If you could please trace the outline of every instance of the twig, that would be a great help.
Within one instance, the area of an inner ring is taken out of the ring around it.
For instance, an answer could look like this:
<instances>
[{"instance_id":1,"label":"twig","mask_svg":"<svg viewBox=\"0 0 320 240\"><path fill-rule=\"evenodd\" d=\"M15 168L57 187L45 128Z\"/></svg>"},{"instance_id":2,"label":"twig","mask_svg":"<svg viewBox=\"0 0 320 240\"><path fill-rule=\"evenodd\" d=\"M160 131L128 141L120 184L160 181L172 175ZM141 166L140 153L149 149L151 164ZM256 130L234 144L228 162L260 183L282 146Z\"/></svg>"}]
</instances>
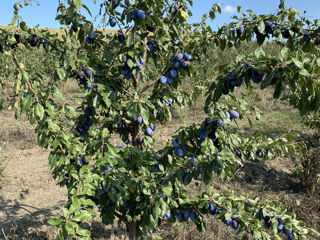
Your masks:
<instances>
[{"instance_id":1,"label":"twig","mask_svg":"<svg viewBox=\"0 0 320 240\"><path fill-rule=\"evenodd\" d=\"M154 80L148 84L142 89L139 91L139 94L141 94L151 87L153 85L157 83L161 77L162 76L172 67L170 66L168 66L161 74L160 76L159 76Z\"/></svg>"},{"instance_id":2,"label":"twig","mask_svg":"<svg viewBox=\"0 0 320 240\"><path fill-rule=\"evenodd\" d=\"M36 98L37 102L39 102L38 97L37 99L37 95L31 85L29 79L27 79L26 78L27 84L29 88L32 92L33 93L35 98ZM15 54L14 53L14 58L16 62L15 64L20 71L22 71L21 66L20 68L19 62ZM24 64L26 64L25 62L25 58L24 60Z\"/></svg>"},{"instance_id":3,"label":"twig","mask_svg":"<svg viewBox=\"0 0 320 240\"><path fill-rule=\"evenodd\" d=\"M3 229L1 229L2 231L3 237L4 235L5 240L8 240L7 236L5 234Z\"/></svg>"},{"instance_id":4,"label":"twig","mask_svg":"<svg viewBox=\"0 0 320 240\"><path fill-rule=\"evenodd\" d=\"M127 221L123 218L123 216L117 212L114 212L114 215L122 221L125 222Z\"/></svg>"}]
</instances>

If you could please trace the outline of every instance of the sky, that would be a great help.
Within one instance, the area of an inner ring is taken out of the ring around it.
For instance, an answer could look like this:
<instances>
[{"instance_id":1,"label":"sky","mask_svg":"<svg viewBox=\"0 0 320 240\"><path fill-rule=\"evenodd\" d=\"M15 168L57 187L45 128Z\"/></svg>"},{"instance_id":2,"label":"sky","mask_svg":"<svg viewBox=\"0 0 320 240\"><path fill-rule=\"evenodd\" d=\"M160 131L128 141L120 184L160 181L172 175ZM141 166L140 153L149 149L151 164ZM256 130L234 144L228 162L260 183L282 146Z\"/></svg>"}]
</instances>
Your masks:
<instances>
[{"instance_id":1,"label":"sky","mask_svg":"<svg viewBox=\"0 0 320 240\"><path fill-rule=\"evenodd\" d=\"M250 9L257 14L266 14L275 12L279 4L280 0L220 0L223 10L222 14L218 14L216 18L213 22L208 22L214 29L218 26L221 26L226 23L230 22L233 15L237 15L236 8L238 5L242 6L243 11ZM27 25L32 27L39 23L39 27L59 28L60 26L58 22L54 20L56 16L56 11L58 4L58 0L38 0L40 5L33 4L33 6L27 6L20 10L20 14ZM307 11L306 16L312 19L320 18L320 0L286 0L285 2L286 6L296 8L302 12ZM192 9L193 15L189 20L189 22L199 22L203 14L207 13L212 5L219 0L193 0L194 4ZM6 25L10 23L13 15L13 4L18 0L2 0L0 11L0 25ZM98 4L93 4L94 0L82 0L82 2L88 6L92 12L94 17L98 13L99 5L104 0L97 0Z\"/></svg>"}]
</instances>

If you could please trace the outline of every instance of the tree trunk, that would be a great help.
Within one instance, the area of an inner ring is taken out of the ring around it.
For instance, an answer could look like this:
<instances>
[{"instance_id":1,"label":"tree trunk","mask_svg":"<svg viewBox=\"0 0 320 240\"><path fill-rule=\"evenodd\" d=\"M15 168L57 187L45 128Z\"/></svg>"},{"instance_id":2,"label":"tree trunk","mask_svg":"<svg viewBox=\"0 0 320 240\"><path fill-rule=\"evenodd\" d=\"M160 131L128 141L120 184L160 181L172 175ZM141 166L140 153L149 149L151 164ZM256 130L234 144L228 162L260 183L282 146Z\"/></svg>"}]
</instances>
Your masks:
<instances>
[{"instance_id":1,"label":"tree trunk","mask_svg":"<svg viewBox=\"0 0 320 240\"><path fill-rule=\"evenodd\" d=\"M129 233L129 239L132 240L138 240L138 226L137 222L130 222L129 224L128 222L127 229Z\"/></svg>"}]
</instances>

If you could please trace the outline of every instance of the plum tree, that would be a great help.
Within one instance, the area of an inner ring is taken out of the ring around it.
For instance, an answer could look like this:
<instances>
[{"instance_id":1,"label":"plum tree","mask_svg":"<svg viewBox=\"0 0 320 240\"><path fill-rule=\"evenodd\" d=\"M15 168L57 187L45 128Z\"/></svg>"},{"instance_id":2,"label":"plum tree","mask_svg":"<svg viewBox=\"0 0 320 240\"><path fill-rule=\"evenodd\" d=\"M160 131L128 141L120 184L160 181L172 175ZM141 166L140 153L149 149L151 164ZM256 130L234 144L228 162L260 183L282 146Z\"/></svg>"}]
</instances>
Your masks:
<instances>
[{"instance_id":1,"label":"plum tree","mask_svg":"<svg viewBox=\"0 0 320 240\"><path fill-rule=\"evenodd\" d=\"M263 89L270 86L275 89L274 98L278 98L283 90L304 89L298 107L301 112L319 110L318 98L311 100L315 96L320 96L319 86L309 87L308 83L315 78L319 61L304 61L293 54L297 48L302 55L314 51L317 42L300 41L304 33L312 32L312 40L320 38L315 26L303 19L297 19L295 10L285 8L282 0L276 16L245 14L238 21L225 25L214 32L206 22L208 16L212 21L221 9L218 4L214 4L203 18L201 23L189 24L186 19L192 14L189 8L192 4L191 0L155 1L105 1L99 6L104 23L118 27L117 34L111 36L94 28L93 23L80 13L89 9L79 0L69 0L67 4L59 3L57 20L65 27L64 39L47 31L29 27L22 21L17 28L14 24L0 30L3 37L3 50L14 64L16 74L15 95L17 99L12 105L17 115L25 113L31 124L37 124L36 130L39 147L50 148L49 162L54 177L67 188L69 196L61 217L52 219L48 223L59 227L58 239L90 239L90 231L82 227L81 222L90 223L99 210L103 224L113 224L116 218L126 224L130 239L146 238L163 224L178 221L192 222L200 232L206 230L205 217L208 213L231 227L246 240L250 235L255 239L281 239L280 230L290 239L307 238L309 233L318 236L317 231L306 227L277 202L260 201L249 196L236 196L233 192L221 193L211 187L194 197L189 197L187 188L194 179L201 179L207 186L213 182L213 173L222 178L233 178L236 166L258 155L266 159L295 150L292 138L281 137L273 139L258 135L247 138L229 129L230 121L248 113L249 109L246 105L228 106L221 98L238 100L233 93L236 87L250 87L253 81ZM250 41L255 33L260 46L270 34L283 44L279 56L267 56L260 47L250 59L239 55L233 63L217 67L218 76L206 86L206 99L204 110L208 117L200 124L194 124L179 129L163 148L155 149L153 138L156 124L170 121L172 109L193 103L193 97L180 87L188 77L196 77L197 69L194 65L201 56L208 54L209 45L225 50L228 45L237 47L244 41ZM44 84L42 77L17 57L11 46L17 42L13 34L21 34L23 48L39 47L40 39L48 43L47 49L56 59L50 84ZM69 79L74 80L83 95L72 105L60 100L65 97L59 86ZM20 5L15 5L13 23L19 18ZM122 142L115 146L111 143L115 134ZM309 23L309 29L302 29L305 23ZM288 82L287 76L292 76L292 82ZM294 85L296 89L284 88Z\"/></svg>"}]
</instances>

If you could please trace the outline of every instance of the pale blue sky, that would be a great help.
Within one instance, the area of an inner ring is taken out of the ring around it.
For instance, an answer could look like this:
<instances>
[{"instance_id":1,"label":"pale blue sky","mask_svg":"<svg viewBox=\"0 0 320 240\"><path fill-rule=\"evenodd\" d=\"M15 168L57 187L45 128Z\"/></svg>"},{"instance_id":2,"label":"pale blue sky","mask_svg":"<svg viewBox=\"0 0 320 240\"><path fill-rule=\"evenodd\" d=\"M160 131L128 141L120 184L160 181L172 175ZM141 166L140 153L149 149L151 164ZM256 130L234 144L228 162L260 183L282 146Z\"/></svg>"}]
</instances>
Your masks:
<instances>
[{"instance_id":1,"label":"pale blue sky","mask_svg":"<svg viewBox=\"0 0 320 240\"><path fill-rule=\"evenodd\" d=\"M230 21L230 18L233 14L233 10L239 5L241 5L243 10L251 9L258 14L263 14L274 13L279 4L279 0L220 0L223 4L224 11L221 15L217 15L217 19L210 24L214 27ZM40 23L40 27L46 27L55 28L59 27L59 23L54 20L56 15L56 9L58 5L58 0L37 0L40 2L40 6L29 6L21 9L21 15L30 27ZM307 11L307 16L313 18L320 18L320 0L286 0L286 5L289 7L294 7L298 9L302 12L305 10ZM194 5L193 9L194 16L189 20L192 22L199 22L203 14L207 12L214 2L218 2L215 0L194 0ZM13 4L18 0L2 0L0 11L0 25L5 25L10 23L13 11ZM99 4L94 6L93 0L83 0L82 2L88 6L92 11L93 15L97 14ZM97 0L98 3L103 1L101 0Z\"/></svg>"}]
</instances>

